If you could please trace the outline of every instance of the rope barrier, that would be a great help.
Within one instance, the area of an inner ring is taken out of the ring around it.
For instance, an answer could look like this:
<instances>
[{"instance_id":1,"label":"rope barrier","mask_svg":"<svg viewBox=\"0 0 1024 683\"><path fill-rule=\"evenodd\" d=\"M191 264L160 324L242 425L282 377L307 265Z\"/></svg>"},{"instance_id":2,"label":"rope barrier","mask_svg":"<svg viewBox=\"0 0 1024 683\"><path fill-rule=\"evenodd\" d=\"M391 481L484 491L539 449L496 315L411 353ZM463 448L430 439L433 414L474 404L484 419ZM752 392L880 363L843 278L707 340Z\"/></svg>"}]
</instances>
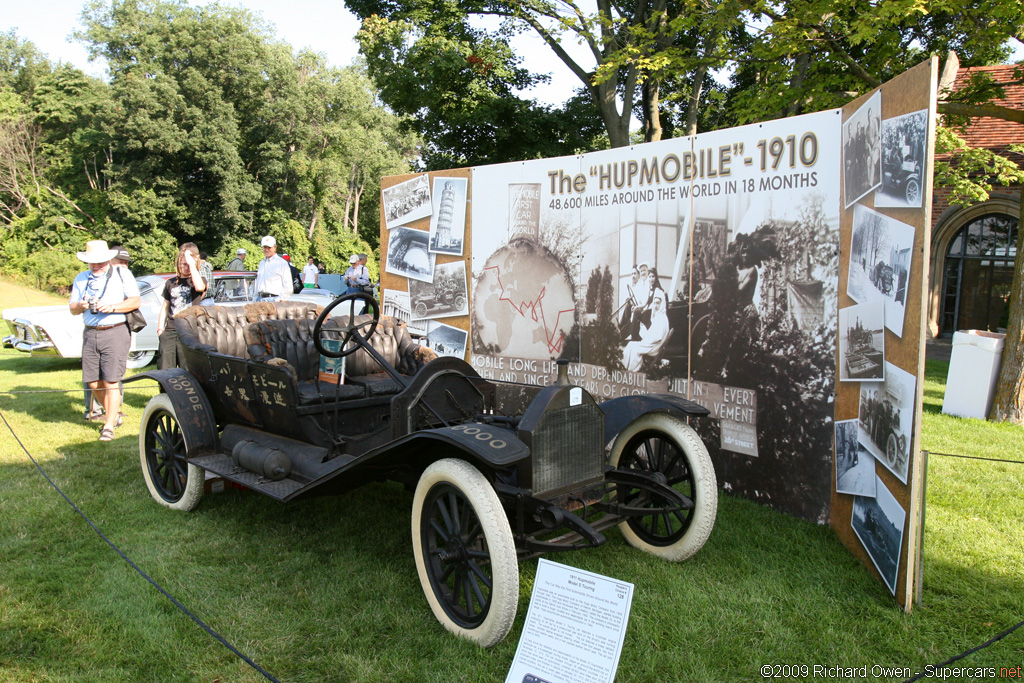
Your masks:
<instances>
[{"instance_id":1,"label":"rope barrier","mask_svg":"<svg viewBox=\"0 0 1024 683\"><path fill-rule=\"evenodd\" d=\"M1024 625L1024 620L998 634L980 645L948 659L937 665L926 665L923 671L911 678L903 682L906 683L913 683L925 677L932 678L938 670L949 666L949 665L974 653L988 647L1009 635Z\"/></svg>"},{"instance_id":2,"label":"rope barrier","mask_svg":"<svg viewBox=\"0 0 1024 683\"><path fill-rule=\"evenodd\" d=\"M194 614L164 588L148 575L100 530L78 506L71 500L49 476L25 446L1 411L0 418L17 443L46 480L72 508L93 530L106 543L130 566L143 578L167 598L171 603L214 638L268 680L274 683L280 683L280 681L262 668L239 650Z\"/></svg>"},{"instance_id":3,"label":"rope barrier","mask_svg":"<svg viewBox=\"0 0 1024 683\"><path fill-rule=\"evenodd\" d=\"M984 457L978 456L972 456L957 454L940 453L929 451L929 455L938 455L947 457L951 457L967 459L983 460L997 462L1017 464L1024 464L1024 461Z\"/></svg>"},{"instance_id":4,"label":"rope barrier","mask_svg":"<svg viewBox=\"0 0 1024 683\"><path fill-rule=\"evenodd\" d=\"M56 390L0 390L0 395L44 394L55 394L78 393L83 392L84 388L80 386L76 389ZM99 388L89 390L95 393L112 390L124 391L128 389L160 389L160 384L151 384L141 385L133 383L127 387L103 389Z\"/></svg>"}]
</instances>

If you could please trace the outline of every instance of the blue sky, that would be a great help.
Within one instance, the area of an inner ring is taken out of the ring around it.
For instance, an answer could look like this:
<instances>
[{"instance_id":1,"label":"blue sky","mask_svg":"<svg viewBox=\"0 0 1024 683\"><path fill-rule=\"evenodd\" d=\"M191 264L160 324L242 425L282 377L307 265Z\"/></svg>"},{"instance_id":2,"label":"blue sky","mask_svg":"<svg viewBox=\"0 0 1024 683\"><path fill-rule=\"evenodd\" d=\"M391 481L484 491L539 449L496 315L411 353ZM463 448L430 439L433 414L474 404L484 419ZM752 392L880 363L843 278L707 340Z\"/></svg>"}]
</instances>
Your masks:
<instances>
[{"instance_id":1,"label":"blue sky","mask_svg":"<svg viewBox=\"0 0 1024 683\"><path fill-rule=\"evenodd\" d=\"M359 26L358 19L346 9L342 0L225 0L222 5L246 7L276 27L276 36L297 50L306 47L325 54L332 65L341 66L348 65L357 54L357 45L354 38ZM87 0L9 0L0 14L0 30L6 31L14 27L19 38L30 40L52 60L70 62L92 76L104 77L104 66L99 63L88 63L85 46L69 37L79 27L80 15ZM562 103L578 86L580 81L538 40L521 39L512 43L532 70L553 74L553 83L531 91L528 95L549 103ZM190 4L199 5L208 3L190 0Z\"/></svg>"}]
</instances>

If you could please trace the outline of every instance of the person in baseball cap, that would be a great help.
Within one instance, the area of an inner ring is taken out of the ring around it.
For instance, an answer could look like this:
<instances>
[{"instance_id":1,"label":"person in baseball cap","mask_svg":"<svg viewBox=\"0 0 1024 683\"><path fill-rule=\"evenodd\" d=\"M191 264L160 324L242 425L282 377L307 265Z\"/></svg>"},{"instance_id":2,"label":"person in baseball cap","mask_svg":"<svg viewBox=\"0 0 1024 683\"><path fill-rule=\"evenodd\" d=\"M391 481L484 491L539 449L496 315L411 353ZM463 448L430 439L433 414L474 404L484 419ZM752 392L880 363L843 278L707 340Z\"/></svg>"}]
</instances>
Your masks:
<instances>
[{"instance_id":1,"label":"person in baseball cap","mask_svg":"<svg viewBox=\"0 0 1024 683\"><path fill-rule=\"evenodd\" d=\"M245 271L244 260L247 253L244 248L238 248L236 251L236 256L227 264L226 270L231 271Z\"/></svg>"},{"instance_id":2,"label":"person in baseball cap","mask_svg":"<svg viewBox=\"0 0 1024 683\"><path fill-rule=\"evenodd\" d=\"M353 254L350 258L350 265L345 274L345 280L347 287L347 293L361 292L365 292L370 282L369 277L369 273L362 261L362 254Z\"/></svg>"},{"instance_id":3,"label":"person in baseball cap","mask_svg":"<svg viewBox=\"0 0 1024 683\"><path fill-rule=\"evenodd\" d=\"M125 247L121 246L116 246L111 248L117 253L112 259L113 266L127 266L131 259L131 255Z\"/></svg>"},{"instance_id":4,"label":"person in baseball cap","mask_svg":"<svg viewBox=\"0 0 1024 683\"><path fill-rule=\"evenodd\" d=\"M257 301L276 301L287 300L293 291L291 272L288 262L277 254L277 243L274 237L269 235L263 237L261 241L264 257L259 263L255 285L255 289L257 293Z\"/></svg>"}]
</instances>

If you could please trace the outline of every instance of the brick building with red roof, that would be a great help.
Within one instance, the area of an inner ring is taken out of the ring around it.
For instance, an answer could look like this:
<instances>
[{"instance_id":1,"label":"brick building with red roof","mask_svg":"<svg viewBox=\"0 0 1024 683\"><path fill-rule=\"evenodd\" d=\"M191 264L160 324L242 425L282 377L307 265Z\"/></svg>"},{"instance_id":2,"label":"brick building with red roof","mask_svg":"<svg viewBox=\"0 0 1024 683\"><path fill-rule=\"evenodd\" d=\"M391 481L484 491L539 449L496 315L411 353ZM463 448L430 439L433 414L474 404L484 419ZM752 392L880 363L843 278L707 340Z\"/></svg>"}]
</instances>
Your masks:
<instances>
[{"instance_id":1,"label":"brick building with red roof","mask_svg":"<svg viewBox=\"0 0 1024 683\"><path fill-rule=\"evenodd\" d=\"M987 201L965 207L950 205L950 189L943 187L933 187L931 257L928 325L930 336L950 337L955 330L976 329L996 331L1001 327L1013 276L1018 224L1021 213L1021 187L995 185ZM988 117L972 119L966 133L960 133L971 147L988 149L1006 156L1024 168L1024 155L1007 152L1011 143L1024 144L1024 124ZM980 71L988 74L998 83L1013 83L1016 65L963 68L959 70L953 88L958 89L968 82L972 73ZM994 103L1024 112L1024 82L1004 86L1005 98Z\"/></svg>"}]
</instances>

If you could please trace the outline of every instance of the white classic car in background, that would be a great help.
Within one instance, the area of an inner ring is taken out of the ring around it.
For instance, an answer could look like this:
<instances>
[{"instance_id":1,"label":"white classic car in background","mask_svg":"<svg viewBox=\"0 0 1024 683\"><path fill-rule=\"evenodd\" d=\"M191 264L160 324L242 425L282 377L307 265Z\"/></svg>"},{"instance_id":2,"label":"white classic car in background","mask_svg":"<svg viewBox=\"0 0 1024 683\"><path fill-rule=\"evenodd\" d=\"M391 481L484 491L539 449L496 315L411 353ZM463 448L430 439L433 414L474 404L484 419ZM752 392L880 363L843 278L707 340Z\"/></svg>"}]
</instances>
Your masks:
<instances>
[{"instance_id":1,"label":"white classic car in background","mask_svg":"<svg viewBox=\"0 0 1024 683\"><path fill-rule=\"evenodd\" d=\"M83 316L72 315L67 305L7 308L2 314L12 334L2 338L2 346L37 355L48 355L66 358L82 358ZM144 329L132 335L132 343L128 360L128 368L141 368L153 361L158 350L157 320L163 303L162 294L164 283L173 274L157 274L137 277L141 298L140 307L148 323ZM214 301L219 305L243 304L252 300L256 272L218 271L214 273ZM311 302L324 307L336 297L331 291L320 289L308 289L290 296L290 300Z\"/></svg>"}]
</instances>

